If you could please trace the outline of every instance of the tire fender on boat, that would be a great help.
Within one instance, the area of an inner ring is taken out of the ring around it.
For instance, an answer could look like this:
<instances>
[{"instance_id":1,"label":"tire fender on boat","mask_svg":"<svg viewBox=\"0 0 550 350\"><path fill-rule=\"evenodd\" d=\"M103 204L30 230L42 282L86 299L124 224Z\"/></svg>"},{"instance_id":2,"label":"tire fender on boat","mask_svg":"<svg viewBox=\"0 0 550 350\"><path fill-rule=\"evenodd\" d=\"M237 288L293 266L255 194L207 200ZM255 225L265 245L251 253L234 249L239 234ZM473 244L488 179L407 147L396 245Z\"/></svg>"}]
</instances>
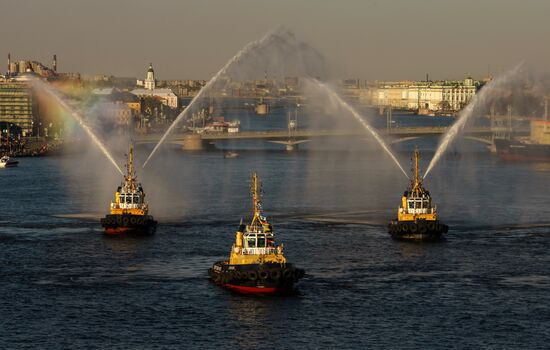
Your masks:
<instances>
[{"instance_id":1,"label":"tire fender on boat","mask_svg":"<svg viewBox=\"0 0 550 350\"><path fill-rule=\"evenodd\" d=\"M251 281L256 281L258 278L258 273L255 271L249 271L248 274L248 279L253 280Z\"/></svg>"},{"instance_id":2,"label":"tire fender on boat","mask_svg":"<svg viewBox=\"0 0 550 350\"><path fill-rule=\"evenodd\" d=\"M280 269L276 268L270 271L270 278L275 281L279 280L281 276L281 272Z\"/></svg>"},{"instance_id":3,"label":"tire fender on boat","mask_svg":"<svg viewBox=\"0 0 550 350\"><path fill-rule=\"evenodd\" d=\"M258 275L260 279L264 280L268 278L269 278L269 272L267 270L263 270L263 269L259 271Z\"/></svg>"},{"instance_id":4,"label":"tire fender on boat","mask_svg":"<svg viewBox=\"0 0 550 350\"><path fill-rule=\"evenodd\" d=\"M425 233L427 232L427 228L425 224L421 224L420 226L419 224L419 229L420 233Z\"/></svg>"}]
</instances>

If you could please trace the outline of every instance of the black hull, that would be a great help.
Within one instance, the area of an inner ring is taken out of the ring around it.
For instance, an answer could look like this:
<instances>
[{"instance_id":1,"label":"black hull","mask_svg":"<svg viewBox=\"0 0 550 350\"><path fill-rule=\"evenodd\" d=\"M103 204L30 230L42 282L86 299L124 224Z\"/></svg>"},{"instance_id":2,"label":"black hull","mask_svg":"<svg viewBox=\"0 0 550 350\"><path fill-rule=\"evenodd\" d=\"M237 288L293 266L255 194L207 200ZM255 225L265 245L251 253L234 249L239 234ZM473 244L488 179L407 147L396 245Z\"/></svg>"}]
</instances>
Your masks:
<instances>
[{"instance_id":1,"label":"black hull","mask_svg":"<svg viewBox=\"0 0 550 350\"><path fill-rule=\"evenodd\" d=\"M151 215L146 215L148 216L127 214L109 214L100 220L101 225L107 235L115 235L127 233L148 235L156 233L157 220L156 222Z\"/></svg>"},{"instance_id":2,"label":"black hull","mask_svg":"<svg viewBox=\"0 0 550 350\"><path fill-rule=\"evenodd\" d=\"M525 143L517 140L506 140L496 139L494 141L497 153L502 160L519 161L550 161L550 145Z\"/></svg>"},{"instance_id":3,"label":"black hull","mask_svg":"<svg viewBox=\"0 0 550 350\"><path fill-rule=\"evenodd\" d=\"M443 238L444 234L448 232L448 226L438 221L428 221L424 220L410 221L400 221L394 220L389 223L388 230L392 238L399 240L424 241L435 241Z\"/></svg>"},{"instance_id":4,"label":"black hull","mask_svg":"<svg viewBox=\"0 0 550 350\"><path fill-rule=\"evenodd\" d=\"M251 294L286 294L292 292L295 283L305 275L304 269L295 268L292 264L279 264L273 263L238 265L230 265L225 261L220 261L215 263L213 267L207 271L212 282L221 286L240 293Z\"/></svg>"}]
</instances>

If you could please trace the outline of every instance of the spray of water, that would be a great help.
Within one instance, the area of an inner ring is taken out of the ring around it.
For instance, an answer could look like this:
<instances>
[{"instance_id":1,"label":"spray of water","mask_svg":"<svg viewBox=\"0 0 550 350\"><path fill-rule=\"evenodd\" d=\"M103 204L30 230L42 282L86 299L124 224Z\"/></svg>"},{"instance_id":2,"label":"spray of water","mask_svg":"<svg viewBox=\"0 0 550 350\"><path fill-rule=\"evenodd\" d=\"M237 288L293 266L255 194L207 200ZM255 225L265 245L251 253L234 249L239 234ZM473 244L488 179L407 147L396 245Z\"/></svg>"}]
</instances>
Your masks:
<instances>
[{"instance_id":1,"label":"spray of water","mask_svg":"<svg viewBox=\"0 0 550 350\"><path fill-rule=\"evenodd\" d=\"M428 174L439 161L450 145L456 138L458 134L462 131L467 123L475 113L476 107L485 102L494 90L500 88L516 76L520 71L523 65L522 62L512 69L500 76L494 79L481 89L464 109L460 113L458 119L446 133L439 145L434 156L427 167L424 177L425 179Z\"/></svg>"},{"instance_id":2,"label":"spray of water","mask_svg":"<svg viewBox=\"0 0 550 350\"><path fill-rule=\"evenodd\" d=\"M362 116L347 102L340 97L334 90L318 80L314 79L308 79L308 81L312 83L323 91L334 100L341 106L350 112L357 121L371 134L383 149L390 157L395 163L405 176L408 178L407 174L389 147L380 135L372 126L368 124Z\"/></svg>"},{"instance_id":3,"label":"spray of water","mask_svg":"<svg viewBox=\"0 0 550 350\"><path fill-rule=\"evenodd\" d=\"M57 91L54 90L51 86L39 79L33 79L32 82L33 86L45 92L49 95L53 97L57 103L71 115L78 123L98 147L105 156L117 170L121 175L125 175L121 169L105 146L92 130L86 123L80 114L73 108L67 104Z\"/></svg>"},{"instance_id":4,"label":"spray of water","mask_svg":"<svg viewBox=\"0 0 550 350\"><path fill-rule=\"evenodd\" d=\"M193 108L196 102L200 100L216 83L221 77L225 75L229 68L237 62L248 52L263 45L267 40L278 32L280 28L274 30L269 32L260 39L249 43L244 47L223 66L207 83L190 102L188 106L179 114L155 146L143 164L144 168L149 161L166 139L171 133L181 120L185 118Z\"/></svg>"}]
</instances>

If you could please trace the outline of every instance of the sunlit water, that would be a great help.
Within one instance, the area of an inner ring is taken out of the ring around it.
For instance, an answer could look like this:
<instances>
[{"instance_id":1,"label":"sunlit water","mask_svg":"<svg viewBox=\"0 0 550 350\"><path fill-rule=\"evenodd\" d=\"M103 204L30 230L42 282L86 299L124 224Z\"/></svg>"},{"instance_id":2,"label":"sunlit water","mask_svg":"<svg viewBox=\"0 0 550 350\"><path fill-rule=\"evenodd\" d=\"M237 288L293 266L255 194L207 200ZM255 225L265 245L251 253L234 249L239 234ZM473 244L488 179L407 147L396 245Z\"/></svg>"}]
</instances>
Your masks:
<instances>
[{"instance_id":1,"label":"sunlit water","mask_svg":"<svg viewBox=\"0 0 550 350\"><path fill-rule=\"evenodd\" d=\"M0 347L37 349L96 348L120 349L301 348L307 349L328 348L546 348L549 341L550 299L549 251L550 227L547 188L550 178L550 164L503 163L474 145L442 159L438 169L425 183L439 208L441 218L452 227L446 241L434 244L417 244L392 241L386 231L386 222L394 217L400 197L407 184L400 171L379 150L339 152L303 151L297 153L244 151L235 159L224 159L219 152L188 154L164 149L150 164L151 172L139 175L151 202L151 212L160 220L156 235L145 238L104 238L97 220L58 217L65 214L92 215L99 210L86 207L96 196L111 197L112 193L96 194L93 178L85 187L70 180L82 174L68 174L60 162L80 169L80 158L24 158L18 168L0 169L0 184L3 189L0 228ZM207 269L216 261L227 256L240 218L250 212L248 177L255 168L264 182L266 215L273 221L278 241L283 242L288 259L308 272L299 285L299 295L290 297L256 298L232 294L208 282ZM402 145L401 159L406 159L414 144ZM424 141L424 147L434 147L437 140ZM166 202L178 210L168 212ZM152 183L153 176L165 180ZM169 162L169 170L160 166Z\"/></svg>"}]
</instances>

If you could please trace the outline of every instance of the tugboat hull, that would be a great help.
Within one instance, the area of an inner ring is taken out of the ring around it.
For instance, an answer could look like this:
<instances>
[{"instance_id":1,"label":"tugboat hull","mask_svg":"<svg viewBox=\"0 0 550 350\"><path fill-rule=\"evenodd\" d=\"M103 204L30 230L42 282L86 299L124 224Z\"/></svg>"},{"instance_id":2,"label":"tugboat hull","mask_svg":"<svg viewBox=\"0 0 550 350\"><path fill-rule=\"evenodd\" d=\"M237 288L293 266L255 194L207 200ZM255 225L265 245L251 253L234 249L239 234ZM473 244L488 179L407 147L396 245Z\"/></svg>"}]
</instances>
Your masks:
<instances>
[{"instance_id":1,"label":"tugboat hull","mask_svg":"<svg viewBox=\"0 0 550 350\"><path fill-rule=\"evenodd\" d=\"M515 140L504 140L496 139L494 142L496 147L497 153L501 160L510 161L550 161L550 145L546 144L533 144L522 142Z\"/></svg>"},{"instance_id":2,"label":"tugboat hull","mask_svg":"<svg viewBox=\"0 0 550 350\"><path fill-rule=\"evenodd\" d=\"M426 241L433 241L443 239L444 234L448 232L448 226L442 223L437 220L433 221L420 220L412 221L401 221L393 220L388 226L389 233L394 239L401 240Z\"/></svg>"},{"instance_id":3,"label":"tugboat hull","mask_svg":"<svg viewBox=\"0 0 550 350\"><path fill-rule=\"evenodd\" d=\"M109 214L100 221L106 235L136 234L152 234L156 232L157 221L154 220L152 216L124 214L123 215Z\"/></svg>"},{"instance_id":4,"label":"tugboat hull","mask_svg":"<svg viewBox=\"0 0 550 350\"><path fill-rule=\"evenodd\" d=\"M208 271L210 279L216 284L239 293L246 294L260 294L264 295L281 294L286 294L292 292L295 283L305 275L304 269L295 268L292 264L278 264L274 263L239 265L229 265L227 261L221 261L216 263Z\"/></svg>"}]
</instances>

